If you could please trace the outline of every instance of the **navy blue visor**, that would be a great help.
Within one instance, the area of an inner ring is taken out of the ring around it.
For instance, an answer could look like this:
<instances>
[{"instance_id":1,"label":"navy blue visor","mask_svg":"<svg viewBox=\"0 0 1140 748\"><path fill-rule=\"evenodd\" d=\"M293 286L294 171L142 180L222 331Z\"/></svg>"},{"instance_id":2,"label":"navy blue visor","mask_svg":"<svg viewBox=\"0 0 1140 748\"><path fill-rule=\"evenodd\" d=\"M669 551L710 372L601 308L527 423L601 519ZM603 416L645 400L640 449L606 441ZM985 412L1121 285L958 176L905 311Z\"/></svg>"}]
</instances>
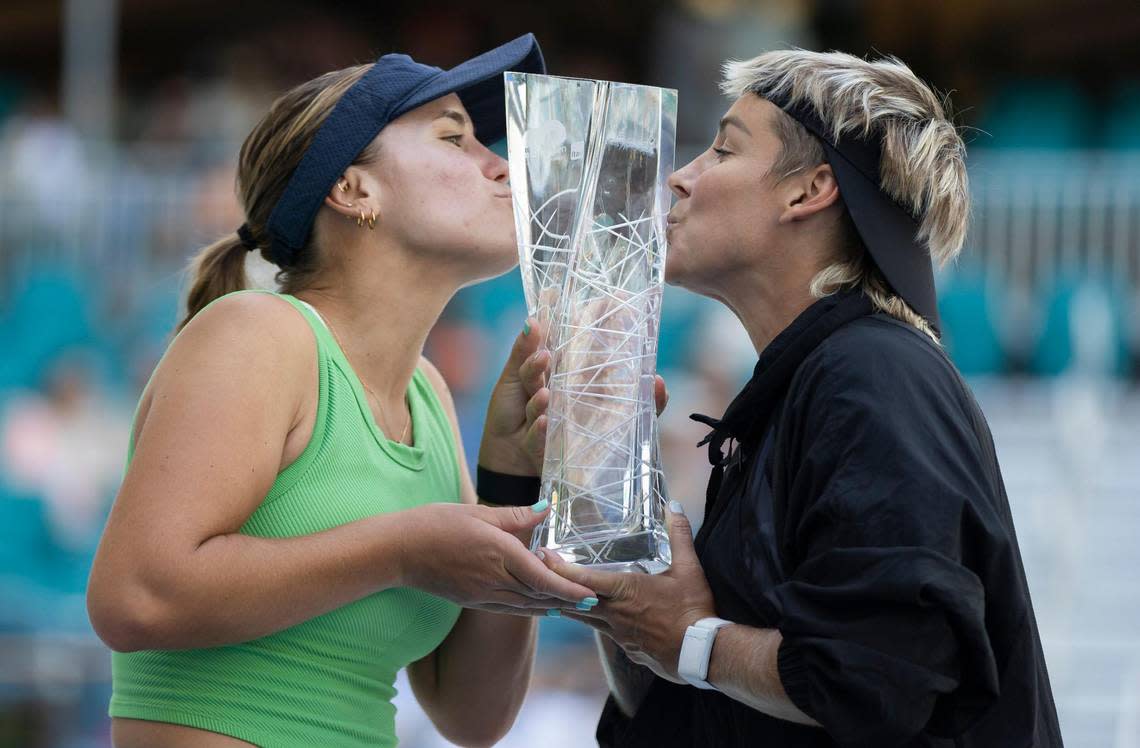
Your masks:
<instances>
[{"instance_id":1,"label":"navy blue visor","mask_svg":"<svg viewBox=\"0 0 1140 748\"><path fill-rule=\"evenodd\" d=\"M940 324L932 262L928 247L918 238L919 222L907 209L898 203L882 189L880 178L881 146L878 136L865 138L845 132L837 141L811 106L805 103L790 106L787 97L760 95L782 109L821 141L837 181L839 190L857 231L872 259L894 291L939 333Z\"/></svg>"},{"instance_id":2,"label":"navy blue visor","mask_svg":"<svg viewBox=\"0 0 1140 748\"><path fill-rule=\"evenodd\" d=\"M415 108L446 95L456 92L468 112L478 140L488 146L506 135L503 72L545 73L545 64L536 38L529 33L447 70L419 63L403 53L382 55L366 74L345 92L316 133L271 214L267 226L271 241L268 257L279 266L287 265L296 252L305 246L320 206L333 186L362 151L388 123Z\"/></svg>"}]
</instances>

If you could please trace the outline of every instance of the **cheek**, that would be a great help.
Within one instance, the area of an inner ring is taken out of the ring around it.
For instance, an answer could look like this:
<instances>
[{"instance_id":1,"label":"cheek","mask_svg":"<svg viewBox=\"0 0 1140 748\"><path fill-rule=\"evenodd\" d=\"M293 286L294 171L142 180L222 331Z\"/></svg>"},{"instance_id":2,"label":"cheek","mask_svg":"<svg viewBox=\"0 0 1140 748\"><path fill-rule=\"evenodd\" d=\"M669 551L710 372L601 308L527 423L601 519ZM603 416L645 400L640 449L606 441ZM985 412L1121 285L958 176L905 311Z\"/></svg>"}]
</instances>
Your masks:
<instances>
[{"instance_id":1,"label":"cheek","mask_svg":"<svg viewBox=\"0 0 1140 748\"><path fill-rule=\"evenodd\" d=\"M727 188L723 175L718 173L715 168L704 172L692 185L689 201L689 210L686 220L695 219L703 222L716 220L723 198L730 192Z\"/></svg>"},{"instance_id":2,"label":"cheek","mask_svg":"<svg viewBox=\"0 0 1140 748\"><path fill-rule=\"evenodd\" d=\"M486 249L506 253L513 257L516 253L513 219L509 201L494 197L485 177L469 159L444 152L429 159L410 159L400 165L399 170L391 175L389 204L392 217L399 226L395 230L412 246L434 250L471 252Z\"/></svg>"},{"instance_id":3,"label":"cheek","mask_svg":"<svg viewBox=\"0 0 1140 748\"><path fill-rule=\"evenodd\" d=\"M441 164L432 171L431 186L443 196L453 196L459 194L470 194L472 188L480 176L477 171L470 163L466 163L459 159L443 159Z\"/></svg>"},{"instance_id":4,"label":"cheek","mask_svg":"<svg viewBox=\"0 0 1140 748\"><path fill-rule=\"evenodd\" d=\"M705 175L693 191L691 214L699 219L701 231L722 241L749 242L764 234L772 218L773 196L770 190L748 170L741 169L731 171L711 172ZM742 175L738 171L748 171Z\"/></svg>"},{"instance_id":5,"label":"cheek","mask_svg":"<svg viewBox=\"0 0 1140 748\"><path fill-rule=\"evenodd\" d=\"M740 180L731 179L732 175L724 171L709 170L694 186L691 196L690 210L686 222L696 235L690 238L699 239L702 244L719 245L726 242L731 242L737 233L736 226L744 217L740 214L748 209Z\"/></svg>"},{"instance_id":6,"label":"cheek","mask_svg":"<svg viewBox=\"0 0 1140 748\"><path fill-rule=\"evenodd\" d=\"M458 207L456 196L467 195L470 200L473 190L472 166L445 152L439 153L430 151L425 157L405 159L396 164L388 180L394 195L399 199L402 208L433 212L443 209Z\"/></svg>"}]
</instances>

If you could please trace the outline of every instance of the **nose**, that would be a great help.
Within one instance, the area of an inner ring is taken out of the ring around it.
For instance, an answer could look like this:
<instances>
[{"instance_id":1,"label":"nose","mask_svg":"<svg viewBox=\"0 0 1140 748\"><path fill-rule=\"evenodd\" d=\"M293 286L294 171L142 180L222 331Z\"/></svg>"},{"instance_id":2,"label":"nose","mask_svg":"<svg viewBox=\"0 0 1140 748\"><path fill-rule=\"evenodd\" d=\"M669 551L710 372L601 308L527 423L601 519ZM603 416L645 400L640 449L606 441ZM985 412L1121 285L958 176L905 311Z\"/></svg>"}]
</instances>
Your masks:
<instances>
[{"instance_id":1,"label":"nose","mask_svg":"<svg viewBox=\"0 0 1140 748\"><path fill-rule=\"evenodd\" d=\"M492 164L487 177L497 182L507 182L509 175L509 169L507 160L492 153Z\"/></svg>"},{"instance_id":2,"label":"nose","mask_svg":"<svg viewBox=\"0 0 1140 748\"><path fill-rule=\"evenodd\" d=\"M509 175L509 170L508 161L495 153L486 147L479 143L481 162L481 170L486 178L490 179L496 182L504 183L508 181Z\"/></svg>"},{"instance_id":3,"label":"nose","mask_svg":"<svg viewBox=\"0 0 1140 748\"><path fill-rule=\"evenodd\" d=\"M671 191L680 199L688 198L691 194L691 187L693 175L693 166L695 160L685 166L673 172L667 179L667 184Z\"/></svg>"}]
</instances>

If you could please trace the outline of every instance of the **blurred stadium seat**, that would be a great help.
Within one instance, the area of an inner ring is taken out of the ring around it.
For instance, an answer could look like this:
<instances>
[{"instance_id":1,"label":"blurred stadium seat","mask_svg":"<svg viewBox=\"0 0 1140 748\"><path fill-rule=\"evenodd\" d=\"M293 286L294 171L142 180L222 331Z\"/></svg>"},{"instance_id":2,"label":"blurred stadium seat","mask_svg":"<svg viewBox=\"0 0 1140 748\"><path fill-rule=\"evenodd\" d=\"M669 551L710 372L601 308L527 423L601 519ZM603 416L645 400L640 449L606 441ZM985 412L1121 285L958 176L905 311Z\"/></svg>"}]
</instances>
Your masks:
<instances>
[{"instance_id":1,"label":"blurred stadium seat","mask_svg":"<svg viewBox=\"0 0 1140 748\"><path fill-rule=\"evenodd\" d=\"M996 93L989 98L976 126L986 134L976 143L985 148L1020 149L1073 149L1091 146L1094 141L1094 129L1093 110L1087 98L1075 84L1053 79L1036 80L1013 80L997 88Z\"/></svg>"}]
</instances>

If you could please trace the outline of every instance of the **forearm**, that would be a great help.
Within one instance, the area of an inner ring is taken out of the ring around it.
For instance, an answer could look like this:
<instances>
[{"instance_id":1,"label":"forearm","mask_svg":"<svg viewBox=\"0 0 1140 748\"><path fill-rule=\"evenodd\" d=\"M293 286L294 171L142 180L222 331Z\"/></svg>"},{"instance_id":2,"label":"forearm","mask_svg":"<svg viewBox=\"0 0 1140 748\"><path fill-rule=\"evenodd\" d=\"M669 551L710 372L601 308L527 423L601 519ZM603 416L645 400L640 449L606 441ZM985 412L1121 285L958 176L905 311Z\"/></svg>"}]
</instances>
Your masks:
<instances>
[{"instance_id":1,"label":"forearm","mask_svg":"<svg viewBox=\"0 0 1140 748\"><path fill-rule=\"evenodd\" d=\"M655 676L648 668L632 662L620 647L609 637L599 632L595 632L600 657L610 691L622 712L631 718L640 706Z\"/></svg>"},{"instance_id":2,"label":"forearm","mask_svg":"<svg viewBox=\"0 0 1140 748\"><path fill-rule=\"evenodd\" d=\"M513 724L526 695L531 677L537 638L537 626L533 617L499 614L465 608L452 630L435 653L434 683L417 689L417 696L442 734L463 738L462 742L493 743L504 736Z\"/></svg>"},{"instance_id":3,"label":"forearm","mask_svg":"<svg viewBox=\"0 0 1140 748\"><path fill-rule=\"evenodd\" d=\"M719 690L735 700L776 718L807 725L818 726L817 722L797 708L787 696L779 677L777 657L782 637L777 629L761 629L734 624L722 628L718 631L710 659L707 680Z\"/></svg>"},{"instance_id":4,"label":"forearm","mask_svg":"<svg viewBox=\"0 0 1140 748\"><path fill-rule=\"evenodd\" d=\"M105 640L116 649L183 649L221 646L259 638L290 627L374 593L402 583L404 530L400 512L370 517L314 534L288 538L264 538L233 533L210 538L166 569L142 569L121 579L102 583L99 589L122 588L118 593L92 596L92 620L116 621ZM100 604L111 606L102 616L95 615Z\"/></svg>"}]
</instances>

